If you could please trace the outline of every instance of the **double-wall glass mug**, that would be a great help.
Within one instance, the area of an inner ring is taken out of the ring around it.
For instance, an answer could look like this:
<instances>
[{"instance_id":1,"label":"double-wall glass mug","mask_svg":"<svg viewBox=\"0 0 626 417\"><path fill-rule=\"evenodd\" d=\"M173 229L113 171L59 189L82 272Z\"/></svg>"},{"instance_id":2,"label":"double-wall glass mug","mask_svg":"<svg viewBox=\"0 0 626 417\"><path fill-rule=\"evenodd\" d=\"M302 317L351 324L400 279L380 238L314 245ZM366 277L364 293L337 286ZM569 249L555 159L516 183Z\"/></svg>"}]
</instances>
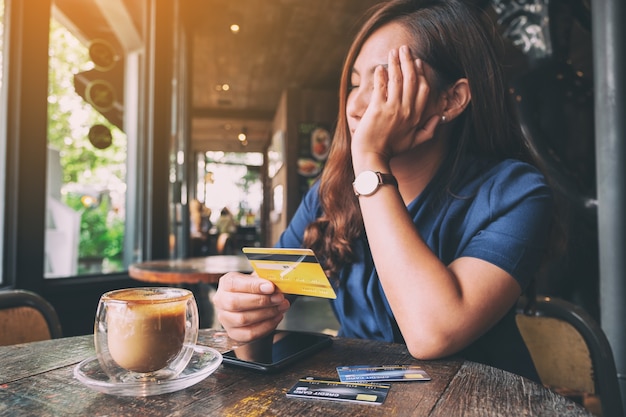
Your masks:
<instances>
[{"instance_id":1,"label":"double-wall glass mug","mask_svg":"<svg viewBox=\"0 0 626 417\"><path fill-rule=\"evenodd\" d=\"M157 381L175 378L185 369L193 354L198 335L198 310L193 293L185 289L169 287L149 287L124 289L107 292L100 299L96 315L94 335L97 357L101 367L114 381L124 382L135 381Z\"/></svg>"}]
</instances>

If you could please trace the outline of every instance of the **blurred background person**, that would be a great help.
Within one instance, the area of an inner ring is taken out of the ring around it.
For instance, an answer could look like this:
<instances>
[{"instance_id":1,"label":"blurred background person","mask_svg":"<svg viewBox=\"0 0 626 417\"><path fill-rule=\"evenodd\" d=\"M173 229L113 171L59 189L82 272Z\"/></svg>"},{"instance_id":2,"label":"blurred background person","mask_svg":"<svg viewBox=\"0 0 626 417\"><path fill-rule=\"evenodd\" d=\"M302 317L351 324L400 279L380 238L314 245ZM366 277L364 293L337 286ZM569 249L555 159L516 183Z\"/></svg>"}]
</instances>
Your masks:
<instances>
[{"instance_id":1,"label":"blurred background person","mask_svg":"<svg viewBox=\"0 0 626 417\"><path fill-rule=\"evenodd\" d=\"M221 211L218 219L216 223L216 227L218 232L217 245L217 250L218 254L232 254L234 250L233 236L237 230L237 226L234 217L228 208L224 207Z\"/></svg>"}]
</instances>

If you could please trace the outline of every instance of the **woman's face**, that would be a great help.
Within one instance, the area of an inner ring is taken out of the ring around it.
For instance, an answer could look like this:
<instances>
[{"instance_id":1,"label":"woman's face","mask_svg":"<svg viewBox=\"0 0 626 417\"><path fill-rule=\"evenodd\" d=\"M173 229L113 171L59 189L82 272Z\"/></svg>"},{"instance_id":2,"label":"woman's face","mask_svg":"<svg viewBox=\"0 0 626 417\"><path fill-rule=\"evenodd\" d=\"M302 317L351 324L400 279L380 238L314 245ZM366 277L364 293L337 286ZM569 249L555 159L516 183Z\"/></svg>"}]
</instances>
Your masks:
<instances>
[{"instance_id":1,"label":"woman's face","mask_svg":"<svg viewBox=\"0 0 626 417\"><path fill-rule=\"evenodd\" d=\"M354 63L348 87L348 96L346 106L346 116L351 136L356 129L362 116L369 105L373 89L374 73L376 67L381 66L387 67L389 50L397 49L404 45L414 45L415 41L400 23L390 22L375 31L364 43ZM430 80L433 71L424 63L425 76ZM428 105L423 120L427 120L428 116L434 113L428 109L433 107ZM416 58L414 50L412 55ZM428 102L433 102L431 97Z\"/></svg>"}]
</instances>

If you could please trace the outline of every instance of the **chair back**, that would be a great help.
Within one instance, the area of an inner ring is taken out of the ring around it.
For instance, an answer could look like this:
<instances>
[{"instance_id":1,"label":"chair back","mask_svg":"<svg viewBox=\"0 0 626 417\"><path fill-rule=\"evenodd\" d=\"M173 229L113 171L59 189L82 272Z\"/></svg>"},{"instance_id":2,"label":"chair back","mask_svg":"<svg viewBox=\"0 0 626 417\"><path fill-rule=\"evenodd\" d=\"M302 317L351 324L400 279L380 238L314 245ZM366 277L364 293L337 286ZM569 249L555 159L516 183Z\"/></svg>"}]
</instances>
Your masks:
<instances>
[{"instance_id":1,"label":"chair back","mask_svg":"<svg viewBox=\"0 0 626 417\"><path fill-rule=\"evenodd\" d=\"M19 290L2 290L0 294L0 346L44 340L62 337L62 331L59 319L53 306L39 295L31 291Z\"/></svg>"},{"instance_id":2,"label":"chair back","mask_svg":"<svg viewBox=\"0 0 626 417\"><path fill-rule=\"evenodd\" d=\"M568 396L580 396L585 407L595 414L605 417L624 417L615 363L611 348L605 334L595 320L580 307L561 299L550 297L539 296L530 300L522 296L517 311L516 322L529 351L542 383L549 388Z\"/></svg>"}]
</instances>

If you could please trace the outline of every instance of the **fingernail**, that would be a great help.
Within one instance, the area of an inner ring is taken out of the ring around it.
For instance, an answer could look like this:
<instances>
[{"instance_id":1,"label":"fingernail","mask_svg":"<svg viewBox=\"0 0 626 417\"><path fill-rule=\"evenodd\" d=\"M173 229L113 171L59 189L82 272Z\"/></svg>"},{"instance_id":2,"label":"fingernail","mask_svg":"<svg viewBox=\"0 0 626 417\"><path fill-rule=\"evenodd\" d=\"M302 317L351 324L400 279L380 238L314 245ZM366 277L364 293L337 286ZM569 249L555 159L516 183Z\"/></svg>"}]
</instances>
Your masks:
<instances>
[{"instance_id":1,"label":"fingernail","mask_svg":"<svg viewBox=\"0 0 626 417\"><path fill-rule=\"evenodd\" d=\"M284 304L280 304L282 305L278 306L278 311L282 312L286 312L289 309L290 305L286 303Z\"/></svg>"},{"instance_id":2,"label":"fingernail","mask_svg":"<svg viewBox=\"0 0 626 417\"><path fill-rule=\"evenodd\" d=\"M259 286L261 293L272 293L274 290L274 286L270 283L264 283Z\"/></svg>"},{"instance_id":3,"label":"fingernail","mask_svg":"<svg viewBox=\"0 0 626 417\"><path fill-rule=\"evenodd\" d=\"M275 294L271 296L270 301L273 303L277 303L281 302L284 298L282 294Z\"/></svg>"}]
</instances>

